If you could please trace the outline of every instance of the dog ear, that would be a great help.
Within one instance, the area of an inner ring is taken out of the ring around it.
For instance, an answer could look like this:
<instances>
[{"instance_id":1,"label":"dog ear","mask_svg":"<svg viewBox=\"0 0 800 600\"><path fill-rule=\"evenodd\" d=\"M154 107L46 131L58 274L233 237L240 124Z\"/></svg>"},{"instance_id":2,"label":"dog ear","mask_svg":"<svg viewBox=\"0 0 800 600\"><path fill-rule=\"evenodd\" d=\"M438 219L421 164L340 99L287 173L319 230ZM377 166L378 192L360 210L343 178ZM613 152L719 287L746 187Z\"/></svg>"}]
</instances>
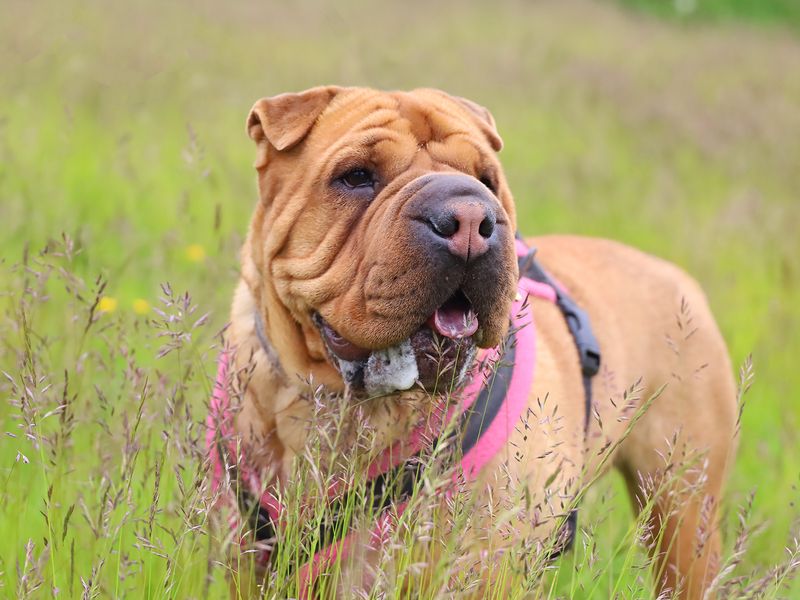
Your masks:
<instances>
[{"instance_id":1,"label":"dog ear","mask_svg":"<svg viewBox=\"0 0 800 600\"><path fill-rule=\"evenodd\" d=\"M482 129L494 151L499 152L503 146L503 142L497 130L495 121L490 111L484 107L468 99L462 97L454 96L452 98L458 102L474 115L478 119Z\"/></svg>"},{"instance_id":2,"label":"dog ear","mask_svg":"<svg viewBox=\"0 0 800 600\"><path fill-rule=\"evenodd\" d=\"M258 100L251 110L247 119L246 128L248 134L257 144L259 149L255 167L259 168L266 164L266 141L278 151L286 150L297 144L306 136L317 119L341 88L336 86L315 87L300 93L288 93Z\"/></svg>"}]
</instances>

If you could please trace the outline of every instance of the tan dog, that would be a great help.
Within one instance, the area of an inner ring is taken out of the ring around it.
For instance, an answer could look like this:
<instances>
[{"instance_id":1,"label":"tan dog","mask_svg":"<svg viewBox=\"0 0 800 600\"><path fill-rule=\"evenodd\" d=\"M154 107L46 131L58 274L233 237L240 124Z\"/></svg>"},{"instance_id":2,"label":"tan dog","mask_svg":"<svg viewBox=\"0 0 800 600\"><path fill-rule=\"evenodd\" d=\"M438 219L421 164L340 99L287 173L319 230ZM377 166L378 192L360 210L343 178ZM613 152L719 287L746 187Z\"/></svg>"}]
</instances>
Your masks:
<instances>
[{"instance_id":1,"label":"tan dog","mask_svg":"<svg viewBox=\"0 0 800 600\"><path fill-rule=\"evenodd\" d=\"M433 90L385 93L368 89L322 87L257 101L246 124L256 145L259 199L242 254L242 276L234 298L228 340L236 352L235 367L255 363L236 422L254 468L266 470L284 482L308 438L311 406L302 399L307 378L335 390L375 397L367 414L388 444L406 436L430 386L430 366L422 359L433 329L471 347L494 347L505 335L518 274L514 243L516 220L512 197L496 154L502 145L490 113L472 102ZM525 481L532 495L541 495L545 487L576 492L580 482L613 463L624 475L637 507L646 501L647 481L661 476L666 455L680 456L684 448L703 453L705 473L683 475L698 493L656 501L651 519L656 528L666 527L658 554L661 588L681 589L683 597L698 598L716 573L720 545L715 512L734 451L737 409L729 359L723 341L698 284L674 266L611 241L555 236L533 240L541 263L589 314L601 347L603 368L593 380L593 409L587 432L584 428L584 392L574 344L560 311L550 302L531 300L538 333L536 376L529 398L532 411L542 397L558 407L559 427L540 422L541 432L512 434L507 444L533 458L548 454L548 460L511 461L510 450L496 454L474 494L502 494L491 473L504 470ZM368 355L410 347L416 359L417 371L392 373L365 366ZM639 403L667 384L624 441L620 442ZM612 448L613 456L603 464L603 449ZM638 380L640 393L624 395Z\"/></svg>"}]
</instances>

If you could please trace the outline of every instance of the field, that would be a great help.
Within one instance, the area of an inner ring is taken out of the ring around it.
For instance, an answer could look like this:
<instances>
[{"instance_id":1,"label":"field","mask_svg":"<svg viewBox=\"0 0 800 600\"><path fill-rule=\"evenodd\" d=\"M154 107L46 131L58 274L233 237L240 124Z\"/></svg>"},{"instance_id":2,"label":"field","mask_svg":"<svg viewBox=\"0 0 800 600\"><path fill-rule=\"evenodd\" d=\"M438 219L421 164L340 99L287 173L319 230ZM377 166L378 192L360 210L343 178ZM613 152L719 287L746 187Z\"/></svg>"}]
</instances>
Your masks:
<instances>
[{"instance_id":1,"label":"field","mask_svg":"<svg viewBox=\"0 0 800 600\"><path fill-rule=\"evenodd\" d=\"M723 502L729 597L800 597L800 582L794 580L800 531L800 368L800 94L799 13L786 3L787 28L772 23L778 19L665 21L609 2L404 3L382 6L304 0L295 4L137 2L108 5L48 1L39 3L7 2L0 9L0 220L0 597L217 598L228 592L218 535L208 524L209 493L203 465L203 427L219 343L237 273L237 255L256 196L252 144L243 131L247 110L260 97L328 82L390 88L439 87L490 107L505 143L501 156L516 198L522 233L571 232L619 239L676 262L696 277L706 290L737 366L752 361L755 376L745 397L738 459ZM562 558L539 589L543 596L584 598L647 597L648 574L635 566L643 561L621 480L612 475L593 488L583 504L578 549Z\"/></svg>"}]
</instances>

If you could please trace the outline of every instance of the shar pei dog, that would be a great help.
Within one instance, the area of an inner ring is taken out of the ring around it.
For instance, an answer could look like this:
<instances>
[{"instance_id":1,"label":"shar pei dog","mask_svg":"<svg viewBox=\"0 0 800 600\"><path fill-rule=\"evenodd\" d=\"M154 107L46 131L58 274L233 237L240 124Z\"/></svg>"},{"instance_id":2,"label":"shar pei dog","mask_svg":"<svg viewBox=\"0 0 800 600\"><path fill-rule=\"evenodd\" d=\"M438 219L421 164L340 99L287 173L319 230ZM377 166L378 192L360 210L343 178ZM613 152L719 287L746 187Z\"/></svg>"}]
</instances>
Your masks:
<instances>
[{"instance_id":1,"label":"shar pei dog","mask_svg":"<svg viewBox=\"0 0 800 600\"><path fill-rule=\"evenodd\" d=\"M578 501L587 485L613 466L624 476L635 510L649 526L654 585L660 593L698 599L714 584L720 555L718 504L735 449L737 422L736 391L726 347L699 285L675 266L613 241L570 236L519 237L512 194L497 155L503 143L490 113L476 103L429 88L401 93L329 86L257 100L247 119L247 132L255 144L259 198L241 254L241 278L235 292L209 418L208 437L215 486L227 503L238 554L235 593L268 594L291 580L302 597L370 592L378 578L372 566L399 548L381 546L411 516L408 507L425 494L439 506L436 534L415 536L415 544L430 545L427 557L395 582L408 596L481 595L512 585L491 566L516 549L519 570L567 549L576 531ZM458 592L458 573L438 578L448 583L425 593L426 568L449 552L458 552L448 565L478 574L479 585ZM337 427L350 433L339 435L319 419L356 407ZM304 498L320 494L328 510L304 512ZM322 464L332 455L345 476L322 476ZM319 533L312 547L299 550L298 531ZM287 535L287 523L311 519L315 524ZM281 552L293 555L278 574L271 566ZM354 442L352 431L363 425L370 443ZM332 443L324 453L309 453L322 436ZM470 498L466 525L455 498ZM296 472L301 462L311 474L302 485ZM355 503L349 488L360 480L362 494ZM517 513L500 515L496 506L519 507ZM330 570L336 563L339 583L330 584ZM352 465L363 465L362 477L353 476ZM434 482L434 466L446 475ZM354 518L342 526L343 512Z\"/></svg>"}]
</instances>

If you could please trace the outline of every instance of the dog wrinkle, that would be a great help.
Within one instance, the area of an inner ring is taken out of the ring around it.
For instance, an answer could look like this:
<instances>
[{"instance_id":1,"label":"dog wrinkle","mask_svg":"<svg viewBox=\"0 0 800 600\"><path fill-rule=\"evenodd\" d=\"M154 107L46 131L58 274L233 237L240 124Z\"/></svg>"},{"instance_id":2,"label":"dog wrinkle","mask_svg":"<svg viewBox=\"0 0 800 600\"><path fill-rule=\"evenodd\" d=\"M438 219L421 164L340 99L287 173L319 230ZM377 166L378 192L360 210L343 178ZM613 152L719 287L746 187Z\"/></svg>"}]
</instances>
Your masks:
<instances>
[{"instance_id":1,"label":"dog wrinkle","mask_svg":"<svg viewBox=\"0 0 800 600\"><path fill-rule=\"evenodd\" d=\"M458 133L450 136L450 142L436 142L428 145L428 151L433 161L446 166L458 172L476 176L478 172L475 166L484 162L481 150L470 139L467 133Z\"/></svg>"},{"instance_id":2,"label":"dog wrinkle","mask_svg":"<svg viewBox=\"0 0 800 600\"><path fill-rule=\"evenodd\" d=\"M352 218L342 221L337 221L328 228L322 240L316 244L311 252L304 256L274 258L274 262L279 266L272 272L278 277L290 276L296 280L306 280L320 278L330 269L331 265L342 257L341 249L349 240L352 223L357 219L357 215Z\"/></svg>"},{"instance_id":3,"label":"dog wrinkle","mask_svg":"<svg viewBox=\"0 0 800 600\"><path fill-rule=\"evenodd\" d=\"M416 100L409 97L397 98L397 113L400 117L407 125L409 133L415 137L418 144L426 144L430 141L435 138L435 129L430 119L430 115L427 111L423 110L421 106Z\"/></svg>"},{"instance_id":4,"label":"dog wrinkle","mask_svg":"<svg viewBox=\"0 0 800 600\"><path fill-rule=\"evenodd\" d=\"M279 255L291 238L295 225L306 208L306 202L296 201L303 196L300 192L307 185L302 181L295 181L289 190L282 190L273 198L269 215L263 224L264 234L264 242L263 251L267 260Z\"/></svg>"},{"instance_id":5,"label":"dog wrinkle","mask_svg":"<svg viewBox=\"0 0 800 600\"><path fill-rule=\"evenodd\" d=\"M460 127L445 131L443 126L438 129L434 129L434 134L428 139L422 139L412 163L425 166L429 171L440 172L449 170L474 176L479 170L475 166L485 162L484 152L480 146L474 143L469 131Z\"/></svg>"},{"instance_id":6,"label":"dog wrinkle","mask_svg":"<svg viewBox=\"0 0 800 600\"><path fill-rule=\"evenodd\" d=\"M413 132L420 142L441 142L455 131L468 129L471 124L471 119L456 114L436 104L424 102L426 94L422 91L407 93L401 93L399 99L399 113L408 120Z\"/></svg>"},{"instance_id":7,"label":"dog wrinkle","mask_svg":"<svg viewBox=\"0 0 800 600\"><path fill-rule=\"evenodd\" d=\"M317 124L324 124L332 129L328 132L331 138L337 139L350 132L359 123L369 118L380 111L393 109L393 103L390 98L384 96L372 90L361 90L348 88L336 96L328 107L320 116Z\"/></svg>"}]
</instances>

